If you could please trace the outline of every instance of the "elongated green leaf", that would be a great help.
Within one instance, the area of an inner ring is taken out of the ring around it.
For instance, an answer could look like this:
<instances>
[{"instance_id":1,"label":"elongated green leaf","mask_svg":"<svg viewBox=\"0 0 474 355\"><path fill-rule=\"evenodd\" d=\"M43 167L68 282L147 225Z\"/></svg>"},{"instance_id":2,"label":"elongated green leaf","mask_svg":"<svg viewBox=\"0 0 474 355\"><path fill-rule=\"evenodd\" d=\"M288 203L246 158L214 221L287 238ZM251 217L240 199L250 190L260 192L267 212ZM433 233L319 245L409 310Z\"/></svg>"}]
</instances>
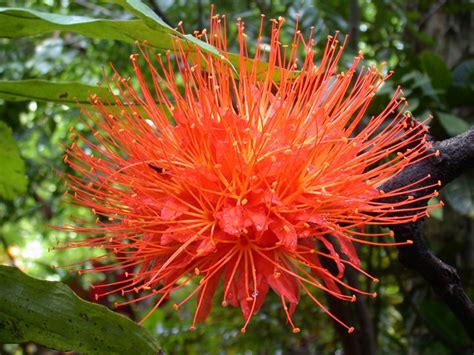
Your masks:
<instances>
[{"instance_id":1,"label":"elongated green leaf","mask_svg":"<svg viewBox=\"0 0 474 355\"><path fill-rule=\"evenodd\" d=\"M469 59L464 61L455 68L453 72L453 84L464 87L469 87L474 88L474 59Z\"/></svg>"},{"instance_id":2,"label":"elongated green leaf","mask_svg":"<svg viewBox=\"0 0 474 355\"><path fill-rule=\"evenodd\" d=\"M109 0L110 2L118 4L134 14L145 22L147 26L153 29L162 28L166 28L171 29L160 17L156 15L154 11L144 4L139 0ZM173 30L172 34L176 37L194 44L201 48L204 51L212 54L223 59L222 55L216 48L209 44L198 39L191 35L185 35L178 31ZM237 72L234 65L238 65L238 56L234 55L230 55L228 63L233 69L236 74Z\"/></svg>"},{"instance_id":3,"label":"elongated green leaf","mask_svg":"<svg viewBox=\"0 0 474 355\"><path fill-rule=\"evenodd\" d=\"M13 38L53 32L54 31L73 32L81 34L91 38L102 39L117 40L132 43L136 40L141 41L147 40L150 45L163 51L171 48L171 39L170 34L172 30L163 26L156 26L152 29L140 20L130 20L126 21L99 19L80 16L69 16L47 13L21 8L0 8L0 37L7 38Z\"/></svg>"},{"instance_id":4,"label":"elongated green leaf","mask_svg":"<svg viewBox=\"0 0 474 355\"><path fill-rule=\"evenodd\" d=\"M70 16L46 13L22 8L0 8L0 37L7 38L13 38L48 33L55 31L74 32L93 38L115 40L131 43L135 41L147 41L149 45L160 51L173 50L172 38L178 38L191 42L200 47L204 51L220 57L219 51L214 47L189 35L184 35L170 27L149 8L140 1L132 0L114 0L110 2L119 4L140 18L136 20L116 20L98 19L81 16ZM238 65L238 56L231 56L230 65Z\"/></svg>"},{"instance_id":5,"label":"elongated green leaf","mask_svg":"<svg viewBox=\"0 0 474 355\"><path fill-rule=\"evenodd\" d=\"M455 115L449 114L448 113L436 112L436 117L439 121L448 134L453 137L466 131L470 128L469 124L461 118Z\"/></svg>"},{"instance_id":6,"label":"elongated green leaf","mask_svg":"<svg viewBox=\"0 0 474 355\"><path fill-rule=\"evenodd\" d=\"M426 300L420 304L419 309L422 317L429 328L436 330L436 334L441 334L444 338L451 342L460 346L469 342L469 338L460 323L445 304L439 302Z\"/></svg>"},{"instance_id":7,"label":"elongated green leaf","mask_svg":"<svg viewBox=\"0 0 474 355\"><path fill-rule=\"evenodd\" d=\"M426 51L422 51L418 56L421 66L422 70L428 75L434 88L439 89L446 90L452 82L451 73L444 60L438 55L432 52Z\"/></svg>"},{"instance_id":8,"label":"elongated green leaf","mask_svg":"<svg viewBox=\"0 0 474 355\"><path fill-rule=\"evenodd\" d=\"M121 21L89 18L89 17L52 14L21 8L0 8L0 37L10 38L40 34L58 31L76 32L92 38L116 40L127 42L140 41L147 41L150 46L160 51L173 49L172 40L177 38L190 42L198 46L204 51L219 57L224 58L216 48L189 35L185 35L171 28L162 21L154 12L138 0L114 0L112 2L117 3L141 18L136 20ZM53 83L39 80L17 81L0 81L0 98L13 101L32 100L50 101L67 104L88 104L87 100L90 94L96 91L95 87L84 84L71 82L67 83ZM228 62L236 74L239 63L239 55L229 53ZM267 62L258 62L257 76L264 77L267 72ZM244 62L246 67L250 68L253 64L253 60L247 59ZM278 81L280 72L276 70L274 79Z\"/></svg>"},{"instance_id":9,"label":"elongated green leaf","mask_svg":"<svg viewBox=\"0 0 474 355\"><path fill-rule=\"evenodd\" d=\"M464 215L469 217L474 218L474 173L469 172L454 180L445 187L443 192L446 199L455 210Z\"/></svg>"},{"instance_id":10,"label":"elongated green leaf","mask_svg":"<svg viewBox=\"0 0 474 355\"><path fill-rule=\"evenodd\" d=\"M14 267L0 266L0 343L20 343L30 341L58 350L98 354L156 354L160 349L157 340L148 333L145 329L123 316L113 312L103 306L87 302L78 298L65 284L40 280L30 277Z\"/></svg>"},{"instance_id":11,"label":"elongated green leaf","mask_svg":"<svg viewBox=\"0 0 474 355\"><path fill-rule=\"evenodd\" d=\"M26 190L28 180L25 173L24 163L19 154L19 150L13 137L11 129L3 122L0 121L0 165L1 169L0 178L0 198L9 199L13 199L18 195L23 194Z\"/></svg>"},{"instance_id":12,"label":"elongated green leaf","mask_svg":"<svg viewBox=\"0 0 474 355\"><path fill-rule=\"evenodd\" d=\"M14 101L34 100L56 102L66 104L88 104L88 99L90 95L99 91L97 86L90 85L74 82L52 82L41 80L23 80L21 81L0 81L0 98L5 100ZM104 97L103 89L100 91L101 97Z\"/></svg>"},{"instance_id":13,"label":"elongated green leaf","mask_svg":"<svg viewBox=\"0 0 474 355\"><path fill-rule=\"evenodd\" d=\"M161 28L163 27L172 30L172 28L167 24L151 9L140 0L110 0L107 2L116 3L121 6L137 16L137 17L142 19L149 27L154 28Z\"/></svg>"}]
</instances>

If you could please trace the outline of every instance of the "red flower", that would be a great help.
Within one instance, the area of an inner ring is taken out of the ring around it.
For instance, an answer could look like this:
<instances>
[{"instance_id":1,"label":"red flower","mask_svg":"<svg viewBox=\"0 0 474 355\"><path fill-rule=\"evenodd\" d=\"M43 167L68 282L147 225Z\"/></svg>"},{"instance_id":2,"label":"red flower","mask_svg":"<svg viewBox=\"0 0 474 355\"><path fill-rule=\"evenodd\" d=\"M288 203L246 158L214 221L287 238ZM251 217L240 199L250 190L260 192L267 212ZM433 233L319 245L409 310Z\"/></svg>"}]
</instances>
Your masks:
<instances>
[{"instance_id":1,"label":"red flower","mask_svg":"<svg viewBox=\"0 0 474 355\"><path fill-rule=\"evenodd\" d=\"M374 67L359 68L360 53L346 72L338 72L336 67L344 49L336 37L330 36L319 64L315 64L312 38L306 41L296 28L292 45L282 45L279 40L283 19L273 20L269 49L265 52L261 29L254 55L249 55L243 21L238 21L240 52L237 73L229 61L224 17L213 16L210 31L197 35L224 53L220 58L204 52L197 46L176 42L175 52L158 56L145 45L131 58L139 89L116 73L113 80L120 93L112 102L92 96L93 111L85 113L95 124L93 140L82 137L67 152L65 160L80 176L69 176L68 181L75 203L90 208L98 217L95 224L70 227L74 231L88 233L89 239L66 246L103 248L105 255L94 260L112 260L116 262L91 270L100 272L133 267L125 279L105 286L121 293L142 292L140 299L158 297L150 314L175 290L190 284L195 288L175 309L196 295L197 303L192 328L207 317L220 279L224 292L222 304L242 308L244 321L243 332L271 289L279 295L285 314L295 333L299 331L291 319L302 292L350 332L354 329L341 322L324 307L314 289L320 289L342 300L355 301L356 294L373 295L346 284L342 278L346 267L350 267L377 281L361 269L354 242L377 245L394 245L376 241L392 232L369 233L364 231L364 226L406 223L427 215L426 207L412 207L413 198L395 203L381 197L380 186L411 164L430 155L424 129L414 124L409 115L401 113L407 104L398 88L383 112L366 120L365 113L377 90L388 77ZM385 197L408 195L423 185L424 179L389 193ZM322 259L334 260L339 270L335 276L322 266ZM138 58L144 58L151 80L147 80ZM305 52L303 64L298 66L297 53L302 47Z\"/></svg>"}]
</instances>

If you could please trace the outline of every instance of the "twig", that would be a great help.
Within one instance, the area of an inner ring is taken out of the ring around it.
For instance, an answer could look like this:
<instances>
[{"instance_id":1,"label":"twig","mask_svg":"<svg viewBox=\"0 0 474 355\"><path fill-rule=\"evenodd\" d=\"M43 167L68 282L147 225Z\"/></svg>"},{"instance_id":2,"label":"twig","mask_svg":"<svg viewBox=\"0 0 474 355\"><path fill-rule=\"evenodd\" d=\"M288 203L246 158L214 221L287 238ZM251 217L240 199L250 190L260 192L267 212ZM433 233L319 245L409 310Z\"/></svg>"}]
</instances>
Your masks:
<instances>
[{"instance_id":1,"label":"twig","mask_svg":"<svg viewBox=\"0 0 474 355\"><path fill-rule=\"evenodd\" d=\"M268 14L269 12L269 10L272 5L272 1L269 2L269 4L266 4L264 0L256 0L255 3L259 10L261 14Z\"/></svg>"},{"instance_id":2,"label":"twig","mask_svg":"<svg viewBox=\"0 0 474 355\"><path fill-rule=\"evenodd\" d=\"M422 226L421 222L417 222L393 227L396 241L401 242L410 239L414 242L412 246L403 246L398 248L399 254L398 258L401 263L408 268L417 272L430 284L433 289L443 300L464 326L470 337L474 339L474 305L468 298L463 289L458 275L456 269L437 258L427 247L422 238Z\"/></svg>"},{"instance_id":3,"label":"twig","mask_svg":"<svg viewBox=\"0 0 474 355\"><path fill-rule=\"evenodd\" d=\"M97 14L103 14L107 16L109 16L111 15L111 11L104 7L97 4L91 3L90 1L80 0L76 0L76 3L92 11Z\"/></svg>"},{"instance_id":4,"label":"twig","mask_svg":"<svg viewBox=\"0 0 474 355\"><path fill-rule=\"evenodd\" d=\"M447 0L440 0L432 6L428 12L422 17L418 24L418 29L421 29L424 24L434 15L447 3Z\"/></svg>"},{"instance_id":5,"label":"twig","mask_svg":"<svg viewBox=\"0 0 474 355\"><path fill-rule=\"evenodd\" d=\"M377 353L376 348L376 341L375 341L373 325L366 300L364 297L360 297L353 305L355 309L355 313L357 317L359 327L358 340L361 350L362 354L367 355L374 355ZM348 268L346 271L346 275L349 282L352 286L356 288L360 288L359 280L358 278L359 274L353 269Z\"/></svg>"},{"instance_id":6,"label":"twig","mask_svg":"<svg viewBox=\"0 0 474 355\"><path fill-rule=\"evenodd\" d=\"M155 1L156 0L150 0L149 3L154 12L167 24L171 27L176 27L176 26L172 24L172 23L167 17L164 12L163 12L159 6Z\"/></svg>"},{"instance_id":7,"label":"twig","mask_svg":"<svg viewBox=\"0 0 474 355\"><path fill-rule=\"evenodd\" d=\"M350 3L350 29L349 46L353 51L357 52L358 48L359 34L360 14L359 5L357 0L351 0Z\"/></svg>"},{"instance_id":8,"label":"twig","mask_svg":"<svg viewBox=\"0 0 474 355\"><path fill-rule=\"evenodd\" d=\"M410 166L382 186L381 189L387 192L402 187L426 177L428 174L430 177L422 183L428 185L437 183L437 181L441 181L444 186L471 168L474 168L474 127L466 132L453 138L438 142L433 142L433 151L439 150L440 155L437 157L433 156ZM416 197L420 197L425 195L431 189L425 189L410 194ZM400 196L400 200L406 199L406 196Z\"/></svg>"},{"instance_id":9,"label":"twig","mask_svg":"<svg viewBox=\"0 0 474 355\"><path fill-rule=\"evenodd\" d=\"M470 337L474 339L474 304L469 300L462 287L459 276L454 268L437 258L427 247L422 238L422 221L415 222L391 227L395 234L397 243L412 239L413 245L402 246L398 247L399 261L406 267L418 273L430 284L433 289L445 302L457 318L461 321ZM468 131L451 139L433 143L433 150L439 150L440 155L431 157L421 161L409 167L382 186L381 189L387 192L407 185L429 176L423 183L427 186L440 181L445 185L470 168L474 167L474 127ZM411 193L415 197L423 196L434 187ZM400 196L395 199L391 197L393 201L406 199L407 196Z\"/></svg>"}]
</instances>

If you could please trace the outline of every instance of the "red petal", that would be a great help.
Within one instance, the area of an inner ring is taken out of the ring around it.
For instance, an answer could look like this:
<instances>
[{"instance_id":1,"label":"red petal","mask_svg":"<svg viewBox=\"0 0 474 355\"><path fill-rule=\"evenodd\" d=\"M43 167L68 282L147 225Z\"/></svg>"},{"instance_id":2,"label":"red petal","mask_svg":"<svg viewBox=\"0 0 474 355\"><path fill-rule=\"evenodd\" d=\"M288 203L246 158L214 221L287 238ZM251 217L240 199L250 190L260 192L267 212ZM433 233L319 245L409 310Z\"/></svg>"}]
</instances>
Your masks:
<instances>
[{"instance_id":1,"label":"red petal","mask_svg":"<svg viewBox=\"0 0 474 355\"><path fill-rule=\"evenodd\" d=\"M278 238L284 247L291 251L295 251L297 244L297 235L295 227L290 223L282 221L274 221L270 226L270 228L273 232Z\"/></svg>"},{"instance_id":2,"label":"red petal","mask_svg":"<svg viewBox=\"0 0 474 355\"><path fill-rule=\"evenodd\" d=\"M339 245L340 243L342 253L344 253L352 263L358 267L360 267L360 260L358 256L357 252L352 242L346 238L342 236L343 237L339 237Z\"/></svg>"},{"instance_id":3,"label":"red petal","mask_svg":"<svg viewBox=\"0 0 474 355\"><path fill-rule=\"evenodd\" d=\"M197 252L199 256L203 256L211 253L212 252L216 251L216 247L215 243L208 239L204 239L198 246L197 248Z\"/></svg>"},{"instance_id":4,"label":"red petal","mask_svg":"<svg viewBox=\"0 0 474 355\"><path fill-rule=\"evenodd\" d=\"M337 277L340 278L343 276L345 268L344 264L340 262L340 257L338 253L336 251L332 243L330 242L325 238L321 236L318 236L317 239L321 241L325 247L329 250L329 254L333 256L334 257L333 261L335 262L338 269L338 273Z\"/></svg>"},{"instance_id":5,"label":"red petal","mask_svg":"<svg viewBox=\"0 0 474 355\"><path fill-rule=\"evenodd\" d=\"M268 220L267 213L265 209L266 208L259 206L261 207L248 209L247 208L246 213L248 217L252 222L257 232L262 232L267 230L268 228Z\"/></svg>"},{"instance_id":6,"label":"red petal","mask_svg":"<svg viewBox=\"0 0 474 355\"><path fill-rule=\"evenodd\" d=\"M222 211L217 213L216 215L219 220L219 225L222 230L228 234L238 236L242 231L249 224L244 216L243 212L243 208L240 206L234 206L230 207L225 207Z\"/></svg>"},{"instance_id":7,"label":"red petal","mask_svg":"<svg viewBox=\"0 0 474 355\"><path fill-rule=\"evenodd\" d=\"M196 310L195 316L196 322L203 322L207 317L211 309L212 305L212 299L215 293L221 273L222 272L218 271L212 276L208 279L200 293L198 299L198 306Z\"/></svg>"},{"instance_id":8,"label":"red petal","mask_svg":"<svg viewBox=\"0 0 474 355\"><path fill-rule=\"evenodd\" d=\"M275 277L274 275L267 276L267 281L271 288L278 294L282 296L287 299L291 303L297 304L299 299L299 287L294 277L294 276L288 274L282 270L278 270L279 274L279 277Z\"/></svg>"},{"instance_id":9,"label":"red petal","mask_svg":"<svg viewBox=\"0 0 474 355\"><path fill-rule=\"evenodd\" d=\"M188 207L175 199L169 198L164 202L165 206L161 209L161 218L164 220L173 220L180 216L188 210Z\"/></svg>"},{"instance_id":10,"label":"red petal","mask_svg":"<svg viewBox=\"0 0 474 355\"><path fill-rule=\"evenodd\" d=\"M311 267L311 272L314 276L323 280L325 285L328 289L337 293L340 293L340 290L335 281L322 270L321 269L323 268L318 257L316 255L312 254L305 253L300 256L307 261L309 265L313 265L315 267Z\"/></svg>"}]
</instances>

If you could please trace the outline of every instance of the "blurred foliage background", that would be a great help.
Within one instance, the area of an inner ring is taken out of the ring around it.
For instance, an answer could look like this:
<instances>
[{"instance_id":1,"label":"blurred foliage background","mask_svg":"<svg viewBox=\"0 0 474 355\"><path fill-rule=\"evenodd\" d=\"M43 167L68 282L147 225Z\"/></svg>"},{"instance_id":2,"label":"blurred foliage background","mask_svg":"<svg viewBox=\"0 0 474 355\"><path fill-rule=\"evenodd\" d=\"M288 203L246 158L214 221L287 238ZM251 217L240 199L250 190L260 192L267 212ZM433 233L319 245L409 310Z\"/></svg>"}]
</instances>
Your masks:
<instances>
[{"instance_id":1,"label":"blurred foliage background","mask_svg":"<svg viewBox=\"0 0 474 355\"><path fill-rule=\"evenodd\" d=\"M343 63L348 63L358 50L362 50L368 63L380 64L385 62L394 75L379 93L370 111L375 112L387 102L396 85L400 84L410 103L409 109L417 119L428 119L434 139L444 139L467 130L474 121L474 5L471 1L381 0L324 1L246 0L236 2L213 0L218 12L227 14L231 38L235 38L235 21L239 16L246 21L250 44L254 43L261 13L270 18L285 16L288 40L298 14L301 29L306 32L313 25L318 49L323 46L326 37L337 30L351 35ZM49 251L66 238L77 238L49 227L61 225L75 218L90 218L89 212L65 203L62 176L66 168L62 160L65 147L70 142L67 129L74 127L83 134L88 134L77 107L38 101L12 101L0 99L0 132L4 140L9 126L19 150L27 181L20 176L12 177L18 181L18 191L1 192L3 168L10 157L0 157L0 263L17 266L29 274L43 279L63 281L83 298L94 301L94 293L88 285L104 281L105 275L78 275L53 266L64 265L86 258L87 250ZM357 338L370 353L391 354L471 354L472 344L460 324L420 277L403 269L398 262L396 248L361 248L360 253L366 270L380 278L382 282L373 285L360 278L361 286L378 293L378 298L364 300L360 306L348 305L355 327L359 330ZM167 353L237 353L256 354L271 353L332 354L350 350L333 322L303 296L293 319L302 331L295 336L286 325L279 301L273 294L252 322L246 334L239 333L242 322L239 310L215 305L210 317L195 332L188 331L195 305L191 302L179 312L172 310L173 299L155 312L144 324L158 339ZM128 56L137 50L132 43L93 39L75 33L54 32L37 36L0 40L0 80L41 79L55 81L75 81L94 85L103 80L103 72L111 74L110 61L123 74L132 72ZM426 241L438 257L457 268L465 288L473 299L474 293L474 174L470 171L443 189L442 198L448 203L423 224ZM0 6L26 8L51 13L113 19L128 19L134 16L116 4L81 0L0 0ZM143 0L173 28L182 20L187 33L207 27L210 0ZM0 345L0 353L47 353L52 352L34 344ZM117 310L136 320L140 320L151 306L145 302ZM118 297L114 295L98 301L111 307Z\"/></svg>"}]
</instances>

